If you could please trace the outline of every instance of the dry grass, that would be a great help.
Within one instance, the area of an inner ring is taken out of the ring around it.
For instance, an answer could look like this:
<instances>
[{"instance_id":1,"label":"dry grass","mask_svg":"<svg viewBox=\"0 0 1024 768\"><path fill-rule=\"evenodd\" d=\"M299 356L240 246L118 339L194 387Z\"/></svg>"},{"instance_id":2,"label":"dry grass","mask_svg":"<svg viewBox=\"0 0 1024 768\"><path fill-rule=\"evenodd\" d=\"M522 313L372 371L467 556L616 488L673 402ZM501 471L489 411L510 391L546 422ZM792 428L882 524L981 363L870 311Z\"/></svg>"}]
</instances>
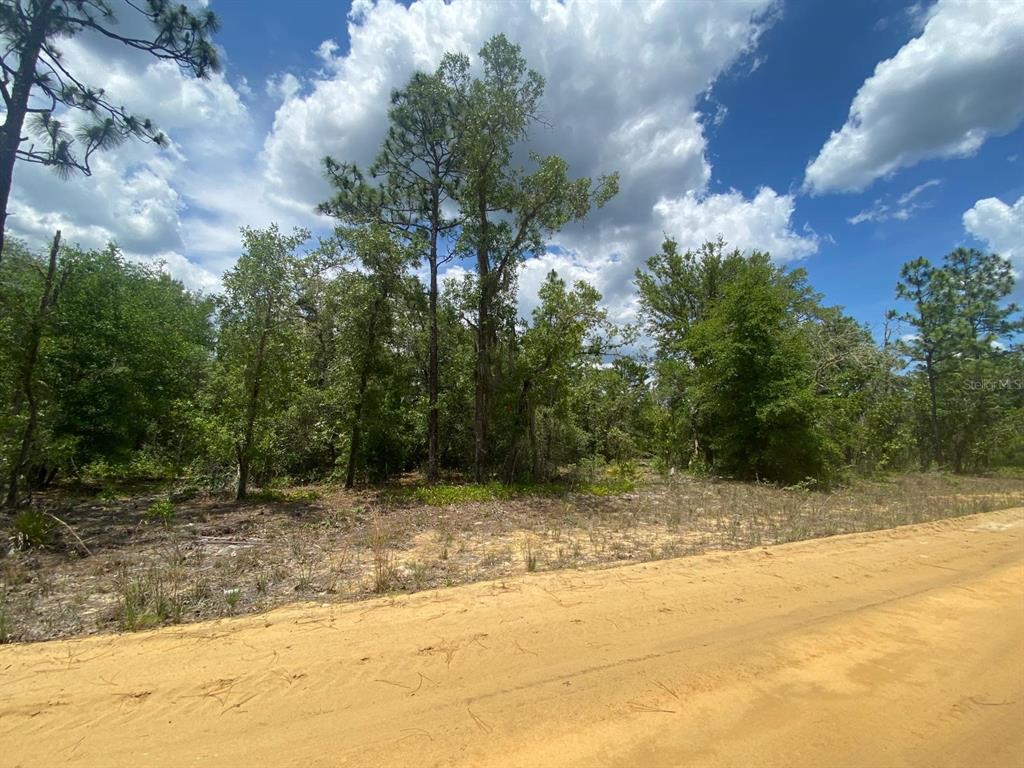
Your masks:
<instances>
[{"instance_id":1,"label":"dry grass","mask_svg":"<svg viewBox=\"0 0 1024 768\"><path fill-rule=\"evenodd\" d=\"M86 558L78 546L68 540L45 549L15 550L0 558L0 641L29 641L123 629L134 629L256 611L300 599L355 600L382 593L420 590L543 570L591 567L753 547L838 534L872 530L1024 505L1024 479L915 474L859 483L833 491L786 490L762 485L652 476L637 482L633 491L601 495L586 492L498 497L494 494L460 493L455 502L438 507L409 495L405 500L371 491L353 493L327 487L297 489L243 505L205 498L175 504L173 516L147 517L156 497L143 495L104 499L48 499L85 541L94 555Z\"/></svg>"}]
</instances>

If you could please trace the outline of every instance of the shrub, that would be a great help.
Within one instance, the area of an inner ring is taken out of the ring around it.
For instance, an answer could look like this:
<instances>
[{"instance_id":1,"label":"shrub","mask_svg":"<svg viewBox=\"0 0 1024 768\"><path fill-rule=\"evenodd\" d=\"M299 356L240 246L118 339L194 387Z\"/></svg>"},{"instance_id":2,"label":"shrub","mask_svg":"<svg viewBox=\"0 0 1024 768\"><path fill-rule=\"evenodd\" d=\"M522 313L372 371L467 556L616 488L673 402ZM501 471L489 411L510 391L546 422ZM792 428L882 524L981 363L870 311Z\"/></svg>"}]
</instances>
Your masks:
<instances>
[{"instance_id":1,"label":"shrub","mask_svg":"<svg viewBox=\"0 0 1024 768\"><path fill-rule=\"evenodd\" d=\"M22 511L15 517L13 525L15 537L15 546L20 549L44 548L53 542L55 528L55 522L52 517L40 510L31 508Z\"/></svg>"},{"instance_id":2,"label":"shrub","mask_svg":"<svg viewBox=\"0 0 1024 768\"><path fill-rule=\"evenodd\" d=\"M145 513L144 517L147 522L153 522L161 524L165 527L169 527L174 520L175 512L173 503L167 499L162 499L152 504Z\"/></svg>"}]
</instances>

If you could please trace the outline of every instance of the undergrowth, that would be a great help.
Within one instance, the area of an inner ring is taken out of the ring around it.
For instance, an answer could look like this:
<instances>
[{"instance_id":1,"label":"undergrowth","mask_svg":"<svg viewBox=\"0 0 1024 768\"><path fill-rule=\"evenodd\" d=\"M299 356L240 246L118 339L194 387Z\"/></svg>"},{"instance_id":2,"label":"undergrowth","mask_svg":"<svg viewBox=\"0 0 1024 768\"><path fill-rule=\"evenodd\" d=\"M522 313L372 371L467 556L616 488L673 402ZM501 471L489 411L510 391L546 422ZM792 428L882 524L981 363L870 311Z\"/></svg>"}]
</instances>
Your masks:
<instances>
[{"instance_id":1,"label":"undergrowth","mask_svg":"<svg viewBox=\"0 0 1024 768\"><path fill-rule=\"evenodd\" d=\"M597 481L581 483L518 483L507 485L494 481L487 483L423 485L389 490L383 494L393 501L414 501L437 507L479 502L500 501L532 496L541 497L556 497L574 493L601 497L612 496L633 491L636 485L632 479L613 477Z\"/></svg>"}]
</instances>

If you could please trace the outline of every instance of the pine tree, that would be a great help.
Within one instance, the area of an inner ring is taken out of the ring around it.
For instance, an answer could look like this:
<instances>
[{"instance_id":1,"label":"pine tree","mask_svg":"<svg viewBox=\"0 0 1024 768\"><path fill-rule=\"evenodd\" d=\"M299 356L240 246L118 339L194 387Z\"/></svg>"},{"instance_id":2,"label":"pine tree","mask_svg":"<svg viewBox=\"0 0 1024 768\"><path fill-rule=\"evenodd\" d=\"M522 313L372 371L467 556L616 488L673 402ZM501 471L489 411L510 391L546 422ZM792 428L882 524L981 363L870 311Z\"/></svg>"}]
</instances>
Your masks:
<instances>
[{"instance_id":1,"label":"pine tree","mask_svg":"<svg viewBox=\"0 0 1024 768\"><path fill-rule=\"evenodd\" d=\"M0 5L0 40L4 45L0 69L0 93L4 102L4 121L0 128L0 255L2 259L8 205L16 161L36 163L51 167L65 177L76 171L90 174L90 158L98 150L112 149L131 136L163 146L166 137L147 119L135 115L116 103L101 89L86 84L65 64L58 41L84 33L98 34L161 59L170 60L199 78L218 68L218 56L209 36L219 28L215 14L207 9L194 14L186 5L165 0L124 3L132 15L139 15L152 29L152 34L138 38L122 31L109 0L4 0ZM82 113L89 121L70 134L60 113L70 111Z\"/></svg>"}]
</instances>

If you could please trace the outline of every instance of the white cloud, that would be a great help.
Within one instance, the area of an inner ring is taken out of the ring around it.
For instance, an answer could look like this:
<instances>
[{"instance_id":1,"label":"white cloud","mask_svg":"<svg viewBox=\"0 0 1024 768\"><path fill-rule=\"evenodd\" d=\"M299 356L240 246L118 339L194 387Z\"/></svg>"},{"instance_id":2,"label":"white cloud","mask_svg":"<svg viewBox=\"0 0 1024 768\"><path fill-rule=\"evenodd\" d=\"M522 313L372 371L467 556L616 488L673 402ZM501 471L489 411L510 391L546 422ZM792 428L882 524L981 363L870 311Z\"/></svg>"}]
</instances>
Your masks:
<instances>
[{"instance_id":1,"label":"white cloud","mask_svg":"<svg viewBox=\"0 0 1024 768\"><path fill-rule=\"evenodd\" d=\"M923 192L932 187L939 186L942 180L936 179L930 179L914 187L899 197L897 201L899 205L905 206L909 204Z\"/></svg>"},{"instance_id":2,"label":"white cloud","mask_svg":"<svg viewBox=\"0 0 1024 768\"><path fill-rule=\"evenodd\" d=\"M365 165L373 158L384 135L390 90L401 86L415 69L433 69L447 49L474 55L487 38L500 31L522 46L527 61L547 78L543 111L550 128L536 127L530 140L531 149L565 155L575 173L591 175L617 169L623 172L621 216L642 197L646 211L671 184L677 191L703 187L710 173L695 101L719 74L753 46L761 29L760 15L773 6L771 0L748 0L723 4L639 3L538 0L532 3L500 4L461 0L420 0L407 7L389 0L361 4L350 13L350 52L341 57L331 40L319 46L318 56L327 68L309 81L307 94L282 106L264 148L268 177L280 197L314 207L328 192L320 163L326 154Z\"/></svg>"},{"instance_id":3,"label":"white cloud","mask_svg":"<svg viewBox=\"0 0 1024 768\"><path fill-rule=\"evenodd\" d=\"M1024 194L1011 206L995 197L980 199L963 214L963 224L966 231L985 244L990 250L1011 260L1018 274L1024 271Z\"/></svg>"},{"instance_id":4,"label":"white cloud","mask_svg":"<svg viewBox=\"0 0 1024 768\"><path fill-rule=\"evenodd\" d=\"M203 187L208 178L222 178L252 156L256 135L255 127L243 100L220 73L201 81L183 74L174 65L91 33L58 42L65 65L86 83L104 89L110 100L154 121L168 136L171 144L164 150L134 140L92 158L92 175L62 181L43 166L21 163L16 167L8 223L13 235L36 245L47 242L56 228L62 229L65 241L98 248L114 240L128 256L145 262L164 261L169 272L197 288L211 289L211 271L197 263L205 249L201 243L196 249L187 217L199 213L190 193ZM136 24L138 15L121 10L126 33L145 34ZM73 126L83 120L81 112L64 113L61 118ZM216 216L216 212L203 210L203 216Z\"/></svg>"},{"instance_id":5,"label":"white cloud","mask_svg":"<svg viewBox=\"0 0 1024 768\"><path fill-rule=\"evenodd\" d=\"M208 294L219 292L222 287L220 274L216 274L194 263L178 252L168 252L158 254L142 260L159 267L194 290L198 290Z\"/></svg>"},{"instance_id":6,"label":"white cloud","mask_svg":"<svg viewBox=\"0 0 1024 768\"><path fill-rule=\"evenodd\" d=\"M60 228L68 241L77 242L86 247L101 247L111 240L115 240L128 251L143 253L180 249L183 245L179 217L182 204L179 194L168 182L168 170L158 158L148 162L138 157L147 150L142 147L127 147L120 156L103 155L93 158L93 176L61 182L48 170L40 166L25 165L17 169L18 187L10 208L10 226L15 235L32 240L49 240L55 228Z\"/></svg>"},{"instance_id":7,"label":"white cloud","mask_svg":"<svg viewBox=\"0 0 1024 768\"><path fill-rule=\"evenodd\" d=\"M878 178L931 157L964 157L975 153L988 137L1007 134L1024 120L1024 15L1019 3L1002 0L940 0L928 11L921 34L902 47L893 57L878 64L873 75L864 82L852 102L846 125L832 134L815 159L807 166L805 184L812 192L860 191Z\"/></svg>"},{"instance_id":8,"label":"white cloud","mask_svg":"<svg viewBox=\"0 0 1024 768\"><path fill-rule=\"evenodd\" d=\"M267 81L265 90L268 95L282 102L285 102L297 95L301 89L301 82L295 75L289 72L271 77Z\"/></svg>"},{"instance_id":9,"label":"white cloud","mask_svg":"<svg viewBox=\"0 0 1024 768\"><path fill-rule=\"evenodd\" d=\"M927 190L942 183L937 179L931 179L916 186L901 195L892 202L891 194L875 200L872 206L848 218L848 222L855 225L866 222L882 222L890 220L908 221L916 210L931 207L931 203L918 200L919 196Z\"/></svg>"},{"instance_id":10,"label":"white cloud","mask_svg":"<svg viewBox=\"0 0 1024 768\"><path fill-rule=\"evenodd\" d=\"M527 260L520 266L519 275L518 314L525 319L530 318L532 312L539 304L538 291L551 271L555 271L570 286L579 281L587 282L603 294L607 291L606 278L610 277L610 270L602 270L599 264L588 264L568 254L548 252ZM620 322L629 322L633 319L624 307L614 307L613 318Z\"/></svg>"},{"instance_id":11,"label":"white cloud","mask_svg":"<svg viewBox=\"0 0 1024 768\"><path fill-rule=\"evenodd\" d=\"M374 4L362 2L349 14L350 51L341 57L328 41L317 50L324 67L304 84L302 94L286 101L278 111L263 150L264 176L271 198L281 206L307 211L330 194L320 166L324 155L364 165L373 159L385 134L389 92L403 84L415 69L433 69L446 50L462 51L473 57L487 38L501 31L522 47L525 59L547 79L542 111L547 126L536 126L530 137L528 149L565 156L574 174L594 176L616 170L621 172L620 195L605 208L552 239L584 270L611 270L625 279L606 282L609 303L628 303L633 269L658 246L662 225L653 208L661 198L705 191L711 174L697 101L721 73L754 48L773 0L747 0L725 3L641 3L538 0L511 4L453 0L420 0L407 7L389 0Z\"/></svg>"},{"instance_id":12,"label":"white cloud","mask_svg":"<svg viewBox=\"0 0 1024 768\"><path fill-rule=\"evenodd\" d=\"M748 200L735 190L725 193L700 196L691 192L679 198L660 200L654 208L662 220L664 233L677 239L682 248L695 248L704 242L722 237L728 245L744 251L758 250L769 252L776 262L785 262L806 257L818 250L818 237L812 233L802 236L792 229L791 222L794 206L793 195L780 195L768 187L762 187L754 198Z\"/></svg>"},{"instance_id":13,"label":"white cloud","mask_svg":"<svg viewBox=\"0 0 1024 768\"><path fill-rule=\"evenodd\" d=\"M565 156L574 174L591 175L621 171L620 195L603 209L554 238L555 251L524 267L522 297L551 264L568 277L579 274L599 286L616 316L628 317L633 301L632 275L638 264L657 249L663 232L693 205L708 228L737 244L772 250L781 260L811 253L813 238L797 236L790 228L793 198L763 190L751 201L737 193L706 195L711 174L702 122L696 103L722 73L751 53L763 28L774 21L775 0L739 0L727 3L652 3L537 0L512 4L457 0L418 0L406 6L391 0L353 3L348 26L350 49L343 55L331 35L311 54L309 71L280 73L266 84L280 104L265 134L245 103L254 91L244 79L215 75L203 82L183 76L173 66L92 36L62 41L68 61L130 109L152 116L174 142L168 152L137 144L125 145L96 163L95 176L62 184L41 168L18 168L15 179L15 234L43 241L57 223L86 246L114 239L139 259L164 259L169 270L196 287L215 288L216 275L231 265L237 253L240 225L327 226L313 210L329 193L320 165L325 154L366 165L384 138L390 90L402 85L415 69L433 69L446 49L474 54L489 36L502 31L521 46L528 63L547 77L543 125L533 130L528 149Z\"/></svg>"}]
</instances>

